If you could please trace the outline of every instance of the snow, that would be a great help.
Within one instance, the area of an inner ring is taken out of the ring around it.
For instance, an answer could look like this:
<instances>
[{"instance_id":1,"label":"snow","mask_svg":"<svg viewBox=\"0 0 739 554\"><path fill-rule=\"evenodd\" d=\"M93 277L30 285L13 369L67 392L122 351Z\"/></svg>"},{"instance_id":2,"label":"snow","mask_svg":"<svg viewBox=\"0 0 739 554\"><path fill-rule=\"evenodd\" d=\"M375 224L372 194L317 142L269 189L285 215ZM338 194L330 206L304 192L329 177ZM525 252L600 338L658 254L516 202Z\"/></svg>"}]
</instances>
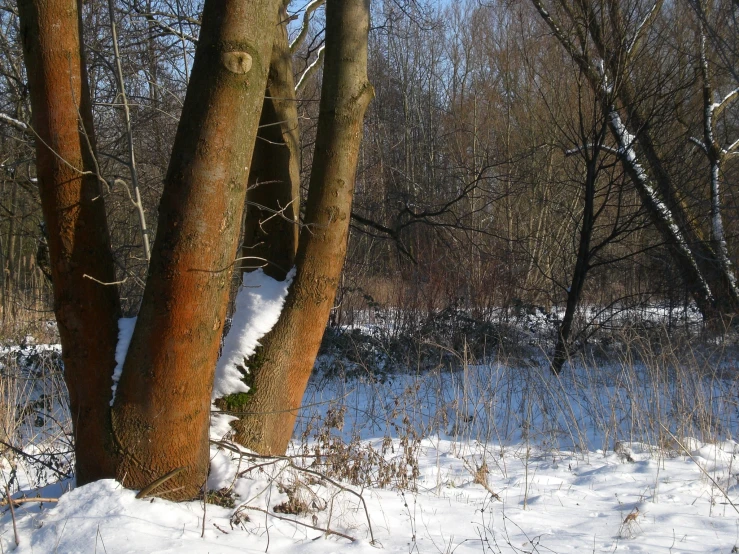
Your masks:
<instances>
[{"instance_id":1,"label":"snow","mask_svg":"<svg viewBox=\"0 0 739 554\"><path fill-rule=\"evenodd\" d=\"M248 388L243 382L238 366L243 365L245 359L252 355L259 344L258 340L264 336L276 323L287 295L288 289L294 275L294 269L290 272L284 282L278 281L264 274L262 268L244 275L242 286L236 298L236 307L231 327L225 339L222 354L217 365L212 396L212 400L236 392L247 392ZM112 394L110 405L113 406L117 387L134 330L137 317L118 319L119 334L115 357L116 361L113 377ZM228 430L229 416L217 415L214 419L213 425L225 434Z\"/></svg>"},{"instance_id":2,"label":"snow","mask_svg":"<svg viewBox=\"0 0 739 554\"><path fill-rule=\"evenodd\" d=\"M238 367L244 367L245 362L255 351L261 338L268 333L277 322L295 272L294 268L289 272L285 281L278 281L264 274L262 269L244 274L241 288L236 297L234 315L230 329L225 339L222 354L217 364L212 395L212 400L234 393L246 392L250 389L242 380L243 376ZM228 423L235 418L224 414L216 414L212 417L211 432L214 436L222 437L230 430Z\"/></svg>"},{"instance_id":3,"label":"snow","mask_svg":"<svg viewBox=\"0 0 739 554\"><path fill-rule=\"evenodd\" d=\"M113 376L112 393L110 403L110 407L114 404L117 387L123 368L128 350L133 334L137 318L133 317L131 318L120 318L118 322L119 332L115 355L116 365L114 369Z\"/></svg>"},{"instance_id":4,"label":"snow","mask_svg":"<svg viewBox=\"0 0 739 554\"><path fill-rule=\"evenodd\" d=\"M16 550L9 511L2 516L0 541L5 552L211 553L222 552L324 553L349 551L358 553L391 552L625 552L729 553L737 541L737 513L703 471L732 492L734 498L737 444L730 440L708 445L693 440L691 455L661 456L643 444L622 445L618 452L546 453L524 444L508 446L473 442L458 443L431 436L422 442L417 491L353 487L366 501L369 523L359 498L325 482L302 480L305 498L315 498L312 513L301 516L278 514L323 529L329 528L354 538L354 542L243 507L272 509L288 499L284 491L301 479L282 463L247 471L244 477L234 477L239 459L241 472L265 462L213 450L221 476L216 484L232 484L237 497L235 508L220 507L196 501L178 504L158 499L135 500L135 493L108 479L77 488L61 496L57 505L24 504L15 508L20 545ZM487 472L475 472L485 460ZM629 514L636 514L632 522L624 523ZM370 524L375 544L371 544Z\"/></svg>"},{"instance_id":5,"label":"snow","mask_svg":"<svg viewBox=\"0 0 739 554\"><path fill-rule=\"evenodd\" d=\"M16 548L11 512L4 506L0 515L0 551L24 553L172 553L195 554L240 552L305 553L353 552L530 553L557 552L730 553L739 542L739 445L733 439L739 432L735 359L680 368L667 359L652 367L625 356L622 362L576 365L556 379L545 362L520 367L494 362L423 372L370 372L362 364L322 357L307 389L288 457L265 459L223 440L213 427L208 491L227 491L233 503L229 508L199 501L174 503L156 498L140 499L111 479L76 487L70 479L37 489L36 469L27 461L5 457L0 463L0 475L17 491L13 497L59 498L58 503L23 503L14 508L19 544ZM223 355L221 380L248 356L278 317L288 286L258 273L247 277ZM120 365L125 357L124 334L135 322L121 322ZM294 500L305 507L297 514L285 509ZM43 445L30 445L25 451L36 456L43 451ZM251 321L261 330L249 330Z\"/></svg>"}]
</instances>

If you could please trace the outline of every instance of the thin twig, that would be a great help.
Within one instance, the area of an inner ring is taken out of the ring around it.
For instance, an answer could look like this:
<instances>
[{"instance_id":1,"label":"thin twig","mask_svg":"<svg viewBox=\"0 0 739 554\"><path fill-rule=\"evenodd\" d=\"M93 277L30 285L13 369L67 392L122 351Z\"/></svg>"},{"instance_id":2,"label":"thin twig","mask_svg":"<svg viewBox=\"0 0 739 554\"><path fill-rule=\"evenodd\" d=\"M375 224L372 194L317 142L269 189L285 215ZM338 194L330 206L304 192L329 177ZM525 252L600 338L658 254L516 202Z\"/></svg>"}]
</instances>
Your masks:
<instances>
[{"instance_id":1,"label":"thin twig","mask_svg":"<svg viewBox=\"0 0 739 554\"><path fill-rule=\"evenodd\" d=\"M244 505L239 508L242 509L247 509L261 512L281 520L286 521L307 527L326 534L327 535L336 535L347 539L352 542L356 542L356 539L350 536L334 530L321 528L298 520L281 516L262 508Z\"/></svg>"},{"instance_id":2,"label":"thin twig","mask_svg":"<svg viewBox=\"0 0 739 554\"><path fill-rule=\"evenodd\" d=\"M12 445L0 440L0 444L10 449L17 454L34 461L39 463L48 469L49 469L64 479L67 479L71 477L71 475L65 473L52 466L52 465L40 459L40 456L35 456L27 453L22 450L17 448Z\"/></svg>"},{"instance_id":3,"label":"thin twig","mask_svg":"<svg viewBox=\"0 0 739 554\"><path fill-rule=\"evenodd\" d=\"M250 452L244 452L237 446L225 441L218 441L210 440L210 443L247 457L255 459L274 460L281 460L287 462L288 466L298 471L312 475L331 484L342 491L352 494L358 498L361 502L364 510L368 525L368 529L370 534L371 544L375 544L374 536L368 509L364 498L362 494L350 488L345 486L321 473L295 464L294 459L303 458L303 456L277 456L261 455Z\"/></svg>"},{"instance_id":4,"label":"thin twig","mask_svg":"<svg viewBox=\"0 0 739 554\"><path fill-rule=\"evenodd\" d=\"M167 481L171 479L177 475L181 472L187 468L183 466L173 470L161 477L157 479L149 485L142 489L136 496L137 499L143 499L148 495L155 489Z\"/></svg>"},{"instance_id":5,"label":"thin twig","mask_svg":"<svg viewBox=\"0 0 739 554\"><path fill-rule=\"evenodd\" d=\"M207 497L207 481L203 486L203 514L202 523L201 538L204 538L205 530L206 513Z\"/></svg>"},{"instance_id":6,"label":"thin twig","mask_svg":"<svg viewBox=\"0 0 739 554\"><path fill-rule=\"evenodd\" d=\"M17 505L30 502L49 503L54 503L58 502L59 498L51 498L37 497L35 498L26 498L12 499L10 498L0 502L0 507L12 504L13 505Z\"/></svg>"},{"instance_id":7,"label":"thin twig","mask_svg":"<svg viewBox=\"0 0 739 554\"><path fill-rule=\"evenodd\" d=\"M13 526L14 535L16 546L19 546L19 538L17 529L16 520L13 504L12 500L9 504ZM11 500L10 490L6 485L6 490L7 500Z\"/></svg>"},{"instance_id":8,"label":"thin twig","mask_svg":"<svg viewBox=\"0 0 739 554\"><path fill-rule=\"evenodd\" d=\"M94 281L102 285L107 286L112 286L122 284L126 282L128 277L125 277L123 280L111 282L104 282L84 273L82 278L86 278Z\"/></svg>"},{"instance_id":9,"label":"thin twig","mask_svg":"<svg viewBox=\"0 0 739 554\"><path fill-rule=\"evenodd\" d=\"M118 92L122 100L124 120L128 145L128 160L126 164L129 169L135 198L132 202L137 211L144 252L147 263L150 261L151 255L146 218L141 197L138 176L130 111L125 85L118 42L117 28L115 16L115 8L113 0L108 0L108 6L115 63L115 70Z\"/></svg>"}]
</instances>

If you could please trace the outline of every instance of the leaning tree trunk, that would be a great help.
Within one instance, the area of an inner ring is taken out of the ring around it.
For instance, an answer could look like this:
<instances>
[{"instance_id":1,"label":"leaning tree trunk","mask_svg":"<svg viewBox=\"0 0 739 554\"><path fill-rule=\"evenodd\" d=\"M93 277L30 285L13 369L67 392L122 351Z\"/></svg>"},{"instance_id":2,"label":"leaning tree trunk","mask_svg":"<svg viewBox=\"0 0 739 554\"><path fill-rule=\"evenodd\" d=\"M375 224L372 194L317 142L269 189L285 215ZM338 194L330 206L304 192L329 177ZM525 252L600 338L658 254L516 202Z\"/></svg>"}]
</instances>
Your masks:
<instances>
[{"instance_id":1,"label":"leaning tree trunk","mask_svg":"<svg viewBox=\"0 0 739 554\"><path fill-rule=\"evenodd\" d=\"M367 44L369 21L369 0L328 0L326 10L326 51L317 137L305 217L296 260L296 274L278 323L262 342L262 346L248 365L253 375L253 385L245 405L228 407L242 412L241 419L235 422L236 440L261 453L284 454L291 437L297 412L312 369L335 296L345 257L356 169L365 111L374 94L367 78Z\"/></svg>"},{"instance_id":2,"label":"leaning tree trunk","mask_svg":"<svg viewBox=\"0 0 739 554\"><path fill-rule=\"evenodd\" d=\"M650 127L650 117L641 104L635 85L629 74L623 67L624 61L619 57L607 55L608 49L604 41L604 30L594 17L590 22L590 35L597 49L606 61L604 70L609 71L614 76L622 76L616 80L615 95L629 112L629 127L634 130L630 142L638 145L661 198L661 203L670 212L669 227L675 227L682 238L682 245L667 241L677 260L686 285L705 319L711 320L724 315L737 313L739 309L739 290L736 286L736 279L731 266L722 263L720 252L715 250L710 241L705 239L685 203L681 198L674 181L665 164ZM609 8L615 21L622 22L621 5L615 0L610 0ZM690 255L690 264L696 267L686 269L685 260L680 260L680 252L688 248ZM655 203L649 198L645 205L653 217L660 217L654 208ZM626 53L627 62L635 53L632 46ZM619 30L623 35L623 24Z\"/></svg>"},{"instance_id":3,"label":"leaning tree trunk","mask_svg":"<svg viewBox=\"0 0 739 554\"><path fill-rule=\"evenodd\" d=\"M254 149L248 183L246 212L243 245L241 253L243 270L248 270L264 266L264 272L275 279L283 280L294 264L298 241L298 223L300 188L300 162L298 117L292 61L286 26L281 24L276 30L270 64L267 86L260 121L260 127ZM280 11L281 20L288 18L284 6Z\"/></svg>"},{"instance_id":4,"label":"leaning tree trunk","mask_svg":"<svg viewBox=\"0 0 739 554\"><path fill-rule=\"evenodd\" d=\"M97 176L91 108L81 40L80 3L76 0L18 0L22 40L32 108L32 122L36 140L37 173L43 213L48 232L56 315L60 336L75 439L77 484L115 475L116 460L110 440L110 422L109 403L120 310L115 274L105 215L101 184Z\"/></svg>"},{"instance_id":5,"label":"leaning tree trunk","mask_svg":"<svg viewBox=\"0 0 739 554\"><path fill-rule=\"evenodd\" d=\"M113 434L123 456L117 476L127 488L141 488L176 469L183 468L154 493L174 500L198 497L206 480L209 463L208 437L212 382L226 310L245 197L248 170L260 114L280 0L207 0L203 10L202 27L188 90L175 141L160 206L159 223L143 300L113 407Z\"/></svg>"},{"instance_id":6,"label":"leaning tree trunk","mask_svg":"<svg viewBox=\"0 0 739 554\"><path fill-rule=\"evenodd\" d=\"M685 282L704 318L709 320L727 314L733 314L739 312L739 291L734 285L736 281L731 266L725 267L720 258L720 253L714 250L710 240L706 240L686 207L680 198L673 179L665 168L649 127L648 121L634 100L635 94L630 84L625 83L619 90L624 105L631 106L631 127L639 130L631 141L639 146L662 199L672 218L669 224L676 227L684 238L684 245L690 252L693 264L706 284L700 282L698 277L690 277L690 273L696 273L691 267L688 272L683 262L679 265ZM712 299L701 298L701 288L707 288ZM683 246L667 243L673 251ZM645 206L653 212L650 202L646 201Z\"/></svg>"}]
</instances>

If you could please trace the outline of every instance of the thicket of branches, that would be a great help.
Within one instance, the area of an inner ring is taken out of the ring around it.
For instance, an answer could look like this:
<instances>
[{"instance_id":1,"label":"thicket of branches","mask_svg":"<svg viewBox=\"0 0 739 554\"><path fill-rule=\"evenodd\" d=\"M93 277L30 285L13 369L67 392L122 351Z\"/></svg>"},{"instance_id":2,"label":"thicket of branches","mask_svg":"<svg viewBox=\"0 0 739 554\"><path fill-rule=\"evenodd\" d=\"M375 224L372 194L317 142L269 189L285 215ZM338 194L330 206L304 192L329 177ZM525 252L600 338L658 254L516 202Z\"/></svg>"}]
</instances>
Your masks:
<instances>
[{"instance_id":1,"label":"thicket of branches","mask_svg":"<svg viewBox=\"0 0 739 554\"><path fill-rule=\"evenodd\" d=\"M694 282L676 256L624 161L631 149L651 179L656 167L639 140L648 135L661 170L669 178L671 201L656 193L669 208L672 200L682 214L675 221L689 249L700 258L703 246L719 258L724 244L729 265L737 260L737 195L739 120L738 5L730 0L520 2L467 0L440 7L435 3L384 1L374 2L368 73L376 94L365 121L348 258L332 321L348 325L376 305L400 310L396 320L417 326L430 314L452 307L481 318L506 317L530 306L606 309L608 313L658 304L681 309L696 302ZM142 208L151 237L158 226L156 210L193 59L202 4L196 0L116 0L114 13ZM35 182L33 139L15 3L5 0L0 5L0 256L2 268L2 323L4 336L39 331L52 316L45 234ZM100 171L106 181L106 207L125 311L137 311L147 264L129 155L129 135L117 78L108 6L102 2L85 3L84 22ZM310 121L317 116L323 19L321 7L314 13L308 37L294 54L302 133L302 166L309 175L314 137ZM614 134L611 107L617 111L634 144L621 145ZM597 83L578 57L562 45L564 36L600 75ZM294 36L305 13L305 2L291 2ZM564 348L585 326L578 319L567 332ZM720 159L717 196L711 184L715 153ZM735 309L718 303L711 308L729 318ZM560 37L542 13L557 19ZM723 224L717 237L716 213ZM707 107L714 111L707 125Z\"/></svg>"}]
</instances>

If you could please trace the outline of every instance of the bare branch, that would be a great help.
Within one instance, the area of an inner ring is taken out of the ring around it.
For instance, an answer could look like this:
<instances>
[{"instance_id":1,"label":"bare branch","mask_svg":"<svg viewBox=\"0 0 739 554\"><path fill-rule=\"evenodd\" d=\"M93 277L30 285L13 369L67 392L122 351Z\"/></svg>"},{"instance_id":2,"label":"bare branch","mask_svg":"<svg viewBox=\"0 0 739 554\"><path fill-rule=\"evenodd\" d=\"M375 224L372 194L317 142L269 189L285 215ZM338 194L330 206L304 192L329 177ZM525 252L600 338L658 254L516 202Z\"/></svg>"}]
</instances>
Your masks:
<instances>
[{"instance_id":1,"label":"bare branch","mask_svg":"<svg viewBox=\"0 0 739 554\"><path fill-rule=\"evenodd\" d=\"M657 0L649 12L645 17L636 30L634 35L626 51L627 56L631 57L639 43L641 38L643 35L643 30L649 27L649 26L660 10L664 0Z\"/></svg>"},{"instance_id":2,"label":"bare branch","mask_svg":"<svg viewBox=\"0 0 739 554\"><path fill-rule=\"evenodd\" d=\"M728 93L719 103L712 105L714 117L718 117L723 110L734 100L739 96L739 88L737 88Z\"/></svg>"},{"instance_id":3,"label":"bare branch","mask_svg":"<svg viewBox=\"0 0 739 554\"><path fill-rule=\"evenodd\" d=\"M0 121L12 126L21 131L25 132L29 132L29 126L25 123L16 119L11 117L4 113L0 113Z\"/></svg>"},{"instance_id":4,"label":"bare branch","mask_svg":"<svg viewBox=\"0 0 739 554\"><path fill-rule=\"evenodd\" d=\"M306 6L303 18L303 20L300 32L290 45L290 50L293 54L301 45L308 33L310 25L310 22L313 12L325 3L325 0L313 0Z\"/></svg>"},{"instance_id":5,"label":"bare branch","mask_svg":"<svg viewBox=\"0 0 739 554\"><path fill-rule=\"evenodd\" d=\"M325 45L321 45L314 60L305 70L300 77L295 87L296 93L299 93L305 86L310 76L314 74L320 66L323 60L325 51Z\"/></svg>"}]
</instances>

